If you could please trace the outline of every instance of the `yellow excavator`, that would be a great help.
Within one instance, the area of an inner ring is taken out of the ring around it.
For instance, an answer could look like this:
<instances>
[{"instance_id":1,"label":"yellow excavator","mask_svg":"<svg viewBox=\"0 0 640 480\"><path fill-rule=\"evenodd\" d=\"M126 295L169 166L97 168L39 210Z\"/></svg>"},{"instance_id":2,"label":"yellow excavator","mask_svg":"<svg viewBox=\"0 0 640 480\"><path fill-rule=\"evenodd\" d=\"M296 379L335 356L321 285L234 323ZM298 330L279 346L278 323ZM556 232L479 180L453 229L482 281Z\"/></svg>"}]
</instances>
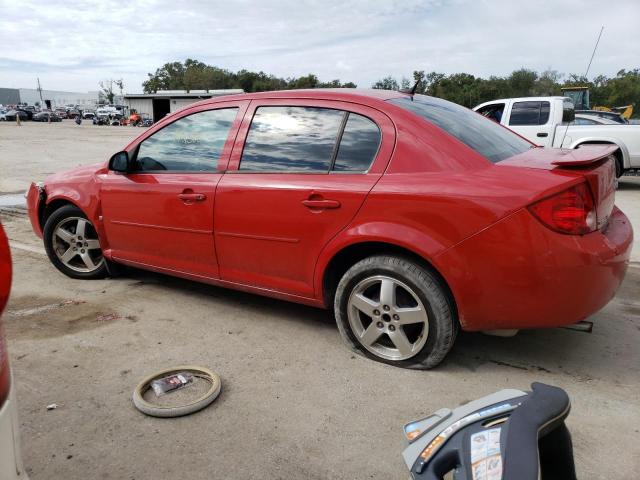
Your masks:
<instances>
[{"instance_id":1,"label":"yellow excavator","mask_svg":"<svg viewBox=\"0 0 640 480\"><path fill-rule=\"evenodd\" d=\"M589 90L589 86L574 86L570 87L561 87L564 96L571 98L575 106L576 111L589 111L610 112L618 114L624 119L628 121L631 117L633 113L633 105L629 105L617 107L594 106L590 109Z\"/></svg>"}]
</instances>

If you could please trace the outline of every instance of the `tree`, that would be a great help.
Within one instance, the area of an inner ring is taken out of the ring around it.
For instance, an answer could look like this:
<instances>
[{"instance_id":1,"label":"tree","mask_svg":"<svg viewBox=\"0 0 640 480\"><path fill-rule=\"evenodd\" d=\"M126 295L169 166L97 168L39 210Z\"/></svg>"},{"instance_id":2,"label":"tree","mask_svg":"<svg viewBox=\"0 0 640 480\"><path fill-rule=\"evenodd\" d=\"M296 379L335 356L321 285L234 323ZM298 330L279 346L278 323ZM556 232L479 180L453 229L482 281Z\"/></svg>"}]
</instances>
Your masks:
<instances>
[{"instance_id":1,"label":"tree","mask_svg":"<svg viewBox=\"0 0 640 480\"><path fill-rule=\"evenodd\" d=\"M123 91L124 87L123 79L117 79L119 80L115 80L114 83L119 90L120 94L120 98L122 99L123 95Z\"/></svg>"},{"instance_id":2,"label":"tree","mask_svg":"<svg viewBox=\"0 0 640 480\"><path fill-rule=\"evenodd\" d=\"M551 96L560 94L559 86L559 82L564 75L555 70L548 69L541 73L537 80L532 87L531 94L535 96Z\"/></svg>"},{"instance_id":3,"label":"tree","mask_svg":"<svg viewBox=\"0 0 640 480\"><path fill-rule=\"evenodd\" d=\"M317 76L313 74L309 74L306 76L300 77L291 81L288 87L294 89L317 88L319 83Z\"/></svg>"},{"instance_id":4,"label":"tree","mask_svg":"<svg viewBox=\"0 0 640 480\"><path fill-rule=\"evenodd\" d=\"M171 62L163 65L162 67L158 68L154 74L148 73L148 80L143 83L143 91L146 93L154 93L159 90L184 89L184 76L185 66L180 62Z\"/></svg>"},{"instance_id":5,"label":"tree","mask_svg":"<svg viewBox=\"0 0 640 480\"><path fill-rule=\"evenodd\" d=\"M534 71L523 68L522 69L514 71L508 79L510 86L510 96L515 97L523 97L531 95L535 84L538 79L538 74Z\"/></svg>"},{"instance_id":6,"label":"tree","mask_svg":"<svg viewBox=\"0 0 640 480\"><path fill-rule=\"evenodd\" d=\"M561 95L561 87L586 86L590 89L590 107L596 106L619 107L637 103L640 98L640 68L628 70L622 69L613 77L598 75L590 81L582 75L571 74L566 77L557 71L548 69L539 74L524 67L504 77L494 76L485 79L464 73L445 74L436 72L426 73L422 70L414 70L413 79L420 82L416 92L449 100L471 108L480 103L501 98L516 97ZM388 76L374 83L373 88L396 90L400 88L396 79L392 76ZM407 85L407 79L403 77L401 82L402 89ZM640 116L640 106L636 105L635 116Z\"/></svg>"},{"instance_id":7,"label":"tree","mask_svg":"<svg viewBox=\"0 0 640 480\"><path fill-rule=\"evenodd\" d=\"M311 73L305 76L284 79L261 71L257 72L242 70L234 72L214 66L192 59L187 59L183 62L173 62L164 64L153 73L148 73L148 79L143 82L144 93L152 93L162 90L178 89L193 90L201 89L205 90L218 89L240 88L247 92L304 88L356 88L355 84L351 82L342 83L337 79L324 83L319 81L318 77Z\"/></svg>"},{"instance_id":8,"label":"tree","mask_svg":"<svg viewBox=\"0 0 640 480\"><path fill-rule=\"evenodd\" d=\"M378 81L374 84L372 86L373 89L394 90L399 90L399 86L397 81L392 76L388 76Z\"/></svg>"},{"instance_id":9,"label":"tree","mask_svg":"<svg viewBox=\"0 0 640 480\"><path fill-rule=\"evenodd\" d=\"M113 79L104 80L99 82L100 89L100 94L106 99L107 103L112 104L114 103L115 94L113 90L114 84L115 83Z\"/></svg>"}]
</instances>

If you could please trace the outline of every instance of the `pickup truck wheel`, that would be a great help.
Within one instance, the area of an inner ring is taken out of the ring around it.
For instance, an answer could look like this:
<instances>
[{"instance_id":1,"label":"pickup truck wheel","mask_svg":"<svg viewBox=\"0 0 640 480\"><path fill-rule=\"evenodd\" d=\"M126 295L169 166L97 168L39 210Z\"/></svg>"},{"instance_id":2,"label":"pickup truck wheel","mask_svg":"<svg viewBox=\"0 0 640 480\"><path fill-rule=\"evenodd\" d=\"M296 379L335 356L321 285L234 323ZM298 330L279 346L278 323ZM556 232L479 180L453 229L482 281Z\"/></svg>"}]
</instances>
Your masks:
<instances>
[{"instance_id":1,"label":"pickup truck wheel","mask_svg":"<svg viewBox=\"0 0 640 480\"><path fill-rule=\"evenodd\" d=\"M403 257L382 255L369 257L357 263L346 272L339 283L335 296L334 307L337 324L342 337L353 350L360 354L377 361L405 368L429 369L436 366L442 361L453 345L458 329L458 324L454 310L438 279L427 269Z\"/></svg>"},{"instance_id":2,"label":"pickup truck wheel","mask_svg":"<svg viewBox=\"0 0 640 480\"><path fill-rule=\"evenodd\" d=\"M103 257L102 252L97 234L92 224L80 209L71 205L67 205L53 212L46 221L43 232L44 246L50 260L56 268L69 277L79 279L96 279L106 277L108 272L105 258Z\"/></svg>"}]
</instances>

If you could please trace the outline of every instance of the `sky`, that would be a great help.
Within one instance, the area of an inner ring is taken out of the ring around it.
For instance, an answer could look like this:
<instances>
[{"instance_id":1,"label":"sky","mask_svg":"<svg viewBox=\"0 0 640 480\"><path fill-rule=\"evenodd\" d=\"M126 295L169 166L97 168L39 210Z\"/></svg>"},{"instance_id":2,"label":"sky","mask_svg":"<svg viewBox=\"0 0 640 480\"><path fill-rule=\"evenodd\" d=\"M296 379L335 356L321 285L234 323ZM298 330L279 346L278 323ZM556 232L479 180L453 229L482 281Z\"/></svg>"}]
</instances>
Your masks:
<instances>
[{"instance_id":1,"label":"sky","mask_svg":"<svg viewBox=\"0 0 640 480\"><path fill-rule=\"evenodd\" d=\"M564 73L584 74L601 26L605 28L588 76L613 76L621 69L640 68L640 0L449 0L312 0L275 0L263 1L233 0L131 0L122 2L113 0L0 0L0 87L35 88L38 77L44 89L84 92L98 90L100 80L123 78L126 93L140 92L148 73L168 62L191 58L234 71L241 69L262 71L284 78L314 73L322 80L354 81L361 89L388 75L411 78L413 70L438 71L446 74L464 72L483 77L503 76L523 67L539 71L551 69Z\"/></svg>"}]
</instances>

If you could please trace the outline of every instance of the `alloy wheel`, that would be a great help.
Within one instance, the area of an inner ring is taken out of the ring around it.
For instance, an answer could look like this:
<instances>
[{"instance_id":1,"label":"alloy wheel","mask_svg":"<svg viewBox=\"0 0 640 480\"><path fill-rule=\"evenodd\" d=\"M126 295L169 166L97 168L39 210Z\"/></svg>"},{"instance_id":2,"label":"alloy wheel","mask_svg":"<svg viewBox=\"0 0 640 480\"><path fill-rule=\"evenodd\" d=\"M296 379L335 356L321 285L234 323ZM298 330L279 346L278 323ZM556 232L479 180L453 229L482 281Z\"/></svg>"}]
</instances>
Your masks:
<instances>
[{"instance_id":1,"label":"alloy wheel","mask_svg":"<svg viewBox=\"0 0 640 480\"><path fill-rule=\"evenodd\" d=\"M54 229L52 239L52 246L56 256L65 266L77 272L84 273L90 273L100 268L105 261L101 249L95 230L92 225L87 219L80 217L67 217L60 221Z\"/></svg>"},{"instance_id":2,"label":"alloy wheel","mask_svg":"<svg viewBox=\"0 0 640 480\"><path fill-rule=\"evenodd\" d=\"M408 285L390 276L377 275L365 279L359 282L352 291L348 301L347 309L348 319L352 332L362 346L375 355L387 360L398 361L405 360L418 354L426 344L429 328L429 318L427 310L418 296Z\"/></svg>"}]
</instances>

